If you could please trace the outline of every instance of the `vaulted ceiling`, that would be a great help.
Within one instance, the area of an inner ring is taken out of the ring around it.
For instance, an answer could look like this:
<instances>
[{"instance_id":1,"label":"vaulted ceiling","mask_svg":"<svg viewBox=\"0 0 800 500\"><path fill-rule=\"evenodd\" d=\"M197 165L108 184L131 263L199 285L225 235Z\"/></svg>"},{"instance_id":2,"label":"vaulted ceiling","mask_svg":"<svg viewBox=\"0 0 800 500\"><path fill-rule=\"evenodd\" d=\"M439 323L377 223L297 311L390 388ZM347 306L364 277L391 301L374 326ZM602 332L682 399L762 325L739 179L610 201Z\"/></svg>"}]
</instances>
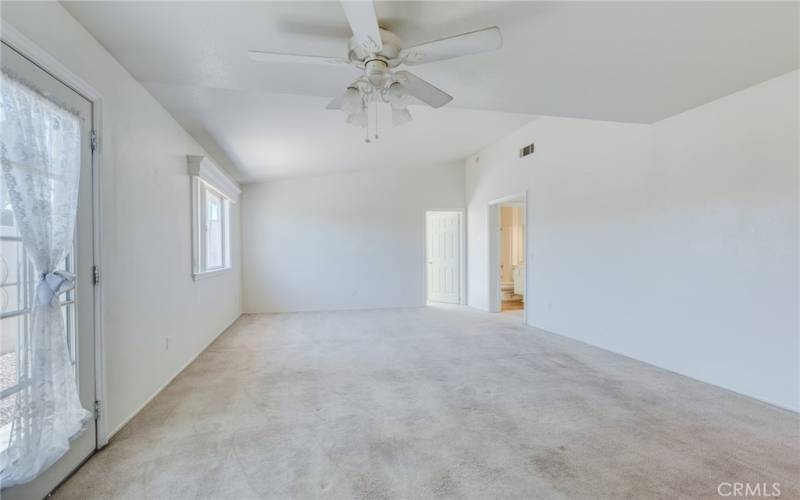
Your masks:
<instances>
[{"instance_id":1,"label":"vaulted ceiling","mask_svg":"<svg viewBox=\"0 0 800 500\"><path fill-rule=\"evenodd\" d=\"M415 67L411 70L454 96L454 101L442 109L411 108L416 121L398 128L381 119L380 141L364 144L363 130L345 125L341 112L324 110L325 104L359 74L354 68L253 62L247 56L248 49L343 56L350 31L339 2L66 2L65 7L156 97L200 143L240 180L249 181L395 164L428 164L462 159L541 114L642 123L653 122L798 68L798 3L785 2L377 2L376 11L382 25L411 45L496 24L502 31L505 45L498 51Z\"/></svg>"}]
</instances>

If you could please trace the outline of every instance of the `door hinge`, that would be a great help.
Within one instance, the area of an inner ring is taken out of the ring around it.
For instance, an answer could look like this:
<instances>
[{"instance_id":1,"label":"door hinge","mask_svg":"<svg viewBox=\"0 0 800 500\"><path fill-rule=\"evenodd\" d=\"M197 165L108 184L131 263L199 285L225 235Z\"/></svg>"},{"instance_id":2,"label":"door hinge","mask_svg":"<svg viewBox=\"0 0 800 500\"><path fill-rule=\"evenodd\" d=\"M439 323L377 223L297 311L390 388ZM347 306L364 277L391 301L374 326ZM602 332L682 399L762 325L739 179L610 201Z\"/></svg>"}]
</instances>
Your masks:
<instances>
[{"instance_id":1,"label":"door hinge","mask_svg":"<svg viewBox=\"0 0 800 500\"><path fill-rule=\"evenodd\" d=\"M99 400L95 400L94 407L94 417L96 421L100 418L101 408L101 403Z\"/></svg>"},{"instance_id":2,"label":"door hinge","mask_svg":"<svg viewBox=\"0 0 800 500\"><path fill-rule=\"evenodd\" d=\"M97 149L97 134L95 130L91 130L90 135L90 147L92 152L95 152Z\"/></svg>"},{"instance_id":3,"label":"door hinge","mask_svg":"<svg viewBox=\"0 0 800 500\"><path fill-rule=\"evenodd\" d=\"M98 266L94 265L96 266L93 266L93 275L92 277L93 285L95 285L99 284L100 278L100 274Z\"/></svg>"}]
</instances>

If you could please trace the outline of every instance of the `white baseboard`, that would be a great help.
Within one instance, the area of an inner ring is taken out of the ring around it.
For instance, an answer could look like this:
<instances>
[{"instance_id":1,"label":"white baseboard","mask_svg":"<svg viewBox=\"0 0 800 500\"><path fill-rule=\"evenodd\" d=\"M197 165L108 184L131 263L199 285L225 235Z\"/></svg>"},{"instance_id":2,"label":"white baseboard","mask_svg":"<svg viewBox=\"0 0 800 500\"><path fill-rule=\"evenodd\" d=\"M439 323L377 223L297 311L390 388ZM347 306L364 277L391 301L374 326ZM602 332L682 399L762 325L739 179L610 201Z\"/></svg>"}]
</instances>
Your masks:
<instances>
[{"instance_id":1,"label":"white baseboard","mask_svg":"<svg viewBox=\"0 0 800 500\"><path fill-rule=\"evenodd\" d=\"M115 428L106 435L102 437L98 436L98 450L108 444L109 440L126 425L137 415L177 377L181 373L192 363L215 341L237 321L241 317L243 313L241 313L221 331L210 339L210 341L189 360L171 377L158 389L141 405L126 418Z\"/></svg>"},{"instance_id":2,"label":"white baseboard","mask_svg":"<svg viewBox=\"0 0 800 500\"><path fill-rule=\"evenodd\" d=\"M394 306L358 307L352 308L311 309L303 309L256 311L243 311L242 314L255 315L263 314L264 315L286 314L309 313L347 312L368 311L393 310L402 309L408 309L426 307L427 303L423 302L418 304Z\"/></svg>"},{"instance_id":3,"label":"white baseboard","mask_svg":"<svg viewBox=\"0 0 800 500\"><path fill-rule=\"evenodd\" d=\"M538 330L583 344L598 349L642 363L700 383L707 384L766 405L796 414L800 414L799 410L782 404L744 393L729 387L712 382L700 379L688 374L677 371L671 368L660 365L631 356L631 355L620 352L567 335L548 330L526 322L525 326Z\"/></svg>"}]
</instances>

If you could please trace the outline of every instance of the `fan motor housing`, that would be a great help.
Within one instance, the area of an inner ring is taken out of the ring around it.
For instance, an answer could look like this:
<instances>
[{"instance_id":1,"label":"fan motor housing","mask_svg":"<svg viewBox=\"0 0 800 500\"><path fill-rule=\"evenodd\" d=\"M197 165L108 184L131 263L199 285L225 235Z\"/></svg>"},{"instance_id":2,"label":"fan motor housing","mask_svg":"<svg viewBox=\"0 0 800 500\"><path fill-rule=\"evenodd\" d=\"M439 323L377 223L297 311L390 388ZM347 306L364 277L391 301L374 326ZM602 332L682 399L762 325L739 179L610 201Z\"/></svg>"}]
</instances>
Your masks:
<instances>
[{"instance_id":1,"label":"fan motor housing","mask_svg":"<svg viewBox=\"0 0 800 500\"><path fill-rule=\"evenodd\" d=\"M377 58L366 61L365 66L365 74L367 78L376 89L381 89L385 86L389 73L389 67L386 61L380 58Z\"/></svg>"},{"instance_id":2,"label":"fan motor housing","mask_svg":"<svg viewBox=\"0 0 800 500\"><path fill-rule=\"evenodd\" d=\"M381 51L374 53L369 52L358 43L354 36L349 40L348 49L350 62L365 70L366 64L374 60L381 60L385 62L388 67L396 67L399 63L400 48L402 44L400 38L388 30L380 29L381 42L383 46Z\"/></svg>"}]
</instances>

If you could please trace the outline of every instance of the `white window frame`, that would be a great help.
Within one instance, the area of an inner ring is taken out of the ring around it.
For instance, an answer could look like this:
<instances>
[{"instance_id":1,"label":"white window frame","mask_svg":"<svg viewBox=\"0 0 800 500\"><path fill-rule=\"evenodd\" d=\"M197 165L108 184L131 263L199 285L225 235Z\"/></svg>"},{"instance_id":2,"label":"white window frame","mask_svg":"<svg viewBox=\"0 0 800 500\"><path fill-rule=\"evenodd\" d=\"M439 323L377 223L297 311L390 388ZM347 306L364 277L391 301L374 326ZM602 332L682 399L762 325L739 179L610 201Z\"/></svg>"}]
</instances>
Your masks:
<instances>
[{"instance_id":1,"label":"white window frame","mask_svg":"<svg viewBox=\"0 0 800 500\"><path fill-rule=\"evenodd\" d=\"M198 179L199 187L199 198L200 202L199 207L200 224L199 253L199 270L196 274L208 273L225 270L230 268L230 241L228 228L230 224L229 221L229 200L221 193L212 186ZM209 194L220 200L220 213L221 265L213 267L208 263L208 257L209 253L208 244L208 204Z\"/></svg>"},{"instance_id":2,"label":"white window frame","mask_svg":"<svg viewBox=\"0 0 800 500\"><path fill-rule=\"evenodd\" d=\"M191 180L192 200L192 276L195 281L224 273L232 268L231 255L231 204L237 202L241 191L238 184L226 175L206 157L189 155L187 158ZM207 216L208 212L206 201L209 193L221 199L222 266L209 268L207 264Z\"/></svg>"}]
</instances>

